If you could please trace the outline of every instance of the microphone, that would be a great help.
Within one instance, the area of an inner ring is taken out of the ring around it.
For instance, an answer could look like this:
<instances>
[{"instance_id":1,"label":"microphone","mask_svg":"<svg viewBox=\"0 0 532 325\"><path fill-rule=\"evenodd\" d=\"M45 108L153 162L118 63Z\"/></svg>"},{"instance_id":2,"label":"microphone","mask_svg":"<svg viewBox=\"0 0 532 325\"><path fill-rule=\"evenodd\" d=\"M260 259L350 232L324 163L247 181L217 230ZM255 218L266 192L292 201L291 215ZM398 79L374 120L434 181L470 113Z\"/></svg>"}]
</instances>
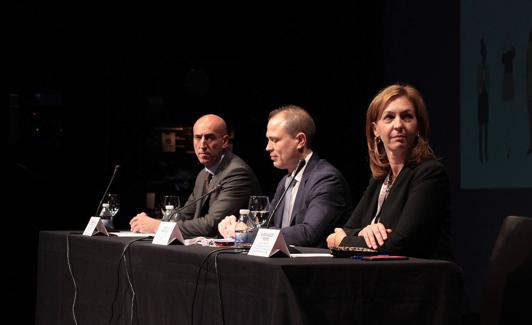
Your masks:
<instances>
[{"instance_id":1,"label":"microphone","mask_svg":"<svg viewBox=\"0 0 532 325\"><path fill-rule=\"evenodd\" d=\"M295 178L300 171L305 166L306 162L304 159L299 160L299 161L292 178L289 184L288 185L285 189L276 205L270 214L265 225L266 228L269 228L269 224L271 221L280 204L283 200L285 196L287 191L291 188L293 182L294 182Z\"/></svg>"},{"instance_id":2,"label":"microphone","mask_svg":"<svg viewBox=\"0 0 532 325\"><path fill-rule=\"evenodd\" d=\"M199 201L213 193L221 190L222 189L222 185L221 184L217 184L217 185L207 192L196 199L186 204L182 207L173 209L172 211L164 221L168 221L172 220L173 217L177 215L183 210L188 207L195 204Z\"/></svg>"},{"instance_id":3,"label":"microphone","mask_svg":"<svg viewBox=\"0 0 532 325\"><path fill-rule=\"evenodd\" d=\"M108 193L109 190L120 168L120 165L116 165L114 169L114 171L106 189L101 199L97 208L94 216L98 216L98 212L101 207L103 201Z\"/></svg>"}]
</instances>

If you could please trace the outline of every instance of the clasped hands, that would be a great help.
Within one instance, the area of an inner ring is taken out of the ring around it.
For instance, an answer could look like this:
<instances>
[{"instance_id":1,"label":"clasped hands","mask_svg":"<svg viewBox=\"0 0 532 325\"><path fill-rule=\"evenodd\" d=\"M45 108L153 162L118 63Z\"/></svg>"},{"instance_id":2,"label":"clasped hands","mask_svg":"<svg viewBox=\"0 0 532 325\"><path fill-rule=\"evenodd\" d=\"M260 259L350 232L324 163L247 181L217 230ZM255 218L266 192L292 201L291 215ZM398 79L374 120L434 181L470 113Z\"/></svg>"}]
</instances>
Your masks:
<instances>
[{"instance_id":1,"label":"clasped hands","mask_svg":"<svg viewBox=\"0 0 532 325\"><path fill-rule=\"evenodd\" d=\"M146 213L143 212L138 214L130 220L129 224L132 232L141 233L155 233L157 230L161 222L160 220L149 217Z\"/></svg>"},{"instance_id":2,"label":"clasped hands","mask_svg":"<svg viewBox=\"0 0 532 325\"><path fill-rule=\"evenodd\" d=\"M155 233L161 222L160 220L149 217L146 213L143 212L138 214L130 220L131 231L141 233ZM218 225L218 230L223 237L224 238L235 238L235 229L237 222L237 218L233 215L224 218Z\"/></svg>"},{"instance_id":3,"label":"clasped hands","mask_svg":"<svg viewBox=\"0 0 532 325\"><path fill-rule=\"evenodd\" d=\"M392 232L392 229L387 228L381 223L377 223L375 224L371 224L363 228L358 234L358 236L364 237L365 242L368 247L374 249L384 245L384 243L388 238L388 234ZM339 246L342 241L347 235L342 228L335 228L335 232L327 237L327 245L329 249L331 249Z\"/></svg>"},{"instance_id":4,"label":"clasped hands","mask_svg":"<svg viewBox=\"0 0 532 325\"><path fill-rule=\"evenodd\" d=\"M235 237L235 229L237 222L237 218L234 215L226 216L226 217L218 223L218 230L222 237L226 239L232 238L233 240Z\"/></svg>"}]
</instances>

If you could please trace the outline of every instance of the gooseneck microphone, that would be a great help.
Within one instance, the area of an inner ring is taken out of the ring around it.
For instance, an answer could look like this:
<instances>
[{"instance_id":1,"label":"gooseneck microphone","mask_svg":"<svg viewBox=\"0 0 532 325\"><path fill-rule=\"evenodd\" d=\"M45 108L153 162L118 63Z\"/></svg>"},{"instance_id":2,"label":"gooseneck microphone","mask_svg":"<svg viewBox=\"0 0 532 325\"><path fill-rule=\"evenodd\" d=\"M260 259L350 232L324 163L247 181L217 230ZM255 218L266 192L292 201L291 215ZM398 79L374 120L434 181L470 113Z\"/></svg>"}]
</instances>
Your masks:
<instances>
[{"instance_id":1,"label":"gooseneck microphone","mask_svg":"<svg viewBox=\"0 0 532 325\"><path fill-rule=\"evenodd\" d=\"M265 225L266 228L268 228L270 223L280 204L283 200L287 192L291 187L297 175L302 169L305 166L306 162L304 159L298 160L298 164L292 177L290 182L287 187L286 187L279 200L270 214Z\"/></svg>"},{"instance_id":2,"label":"gooseneck microphone","mask_svg":"<svg viewBox=\"0 0 532 325\"><path fill-rule=\"evenodd\" d=\"M218 184L215 186L210 190L196 199L186 204L182 207L173 209L168 215L169 216L165 218L161 221L168 221L172 220L173 217L177 215L184 209L190 206L195 204L199 201L208 196L214 192L219 191L223 188L221 184Z\"/></svg>"},{"instance_id":3,"label":"gooseneck microphone","mask_svg":"<svg viewBox=\"0 0 532 325\"><path fill-rule=\"evenodd\" d=\"M101 199L97 208L94 216L98 216L98 212L107 194L120 168L120 165L116 165L114 169L114 171L106 189Z\"/></svg>"}]
</instances>

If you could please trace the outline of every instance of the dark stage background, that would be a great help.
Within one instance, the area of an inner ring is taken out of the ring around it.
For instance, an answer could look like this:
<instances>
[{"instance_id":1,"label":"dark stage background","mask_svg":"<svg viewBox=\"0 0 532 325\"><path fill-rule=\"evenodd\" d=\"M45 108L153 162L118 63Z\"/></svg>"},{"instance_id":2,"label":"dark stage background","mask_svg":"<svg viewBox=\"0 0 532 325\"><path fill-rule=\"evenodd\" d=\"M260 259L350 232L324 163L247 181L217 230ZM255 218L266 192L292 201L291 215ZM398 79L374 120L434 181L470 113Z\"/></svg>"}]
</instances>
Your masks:
<instances>
[{"instance_id":1,"label":"dark stage background","mask_svg":"<svg viewBox=\"0 0 532 325\"><path fill-rule=\"evenodd\" d=\"M364 119L367 106L378 90L396 81L414 84L425 96L432 124L432 145L447 166L452 181L454 242L457 263L465 270L467 299L464 308L477 311L489 256L502 219L509 214L532 215L528 200L532 190L461 190L459 153L459 1L388 1L345 3L309 4L305 2L276 3L253 1L242 4L190 1L167 4L129 2L59 4L28 1L11 1L8 12L7 87L8 108L4 114L5 153L2 158L7 197L8 240L6 277L3 283L12 305L28 310L20 318L33 321L38 231L45 229L83 229L95 210L116 163L123 167L111 191L122 194L121 210L117 216L117 225L124 227L133 215L145 208L145 192L164 189L168 182L179 182L182 196L188 194L190 178L200 167L189 150L186 133L175 153L161 152L161 128L190 127L199 115L210 112L223 116L234 133L234 151L254 168L266 193L271 194L283 173L274 169L265 150L265 129L268 111L278 106L291 103L305 106L314 117L317 125L316 152L339 168L350 182L354 200L358 201L368 181L369 174L364 134Z\"/></svg>"}]
</instances>

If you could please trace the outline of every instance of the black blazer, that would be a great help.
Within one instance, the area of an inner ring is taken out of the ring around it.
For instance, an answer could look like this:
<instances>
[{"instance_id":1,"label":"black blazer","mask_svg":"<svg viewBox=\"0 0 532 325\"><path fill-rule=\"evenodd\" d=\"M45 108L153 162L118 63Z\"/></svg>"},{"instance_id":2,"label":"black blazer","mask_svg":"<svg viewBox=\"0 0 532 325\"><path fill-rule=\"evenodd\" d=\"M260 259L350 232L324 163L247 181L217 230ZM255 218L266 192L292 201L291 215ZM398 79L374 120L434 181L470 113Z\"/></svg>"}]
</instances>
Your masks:
<instances>
[{"instance_id":1,"label":"black blazer","mask_svg":"<svg viewBox=\"0 0 532 325\"><path fill-rule=\"evenodd\" d=\"M418 165L408 164L401 171L383 204L380 216L380 222L384 224L386 228L391 228L392 232L379 251L384 253L405 255L414 257L451 259L450 232L450 199L449 180L446 170L442 163L436 160L427 160ZM341 242L341 246L352 246L367 247L363 237L357 235L360 230L371 222L376 212L378 198L383 181L372 178L363 196L344 227L347 237Z\"/></svg>"}]
</instances>

